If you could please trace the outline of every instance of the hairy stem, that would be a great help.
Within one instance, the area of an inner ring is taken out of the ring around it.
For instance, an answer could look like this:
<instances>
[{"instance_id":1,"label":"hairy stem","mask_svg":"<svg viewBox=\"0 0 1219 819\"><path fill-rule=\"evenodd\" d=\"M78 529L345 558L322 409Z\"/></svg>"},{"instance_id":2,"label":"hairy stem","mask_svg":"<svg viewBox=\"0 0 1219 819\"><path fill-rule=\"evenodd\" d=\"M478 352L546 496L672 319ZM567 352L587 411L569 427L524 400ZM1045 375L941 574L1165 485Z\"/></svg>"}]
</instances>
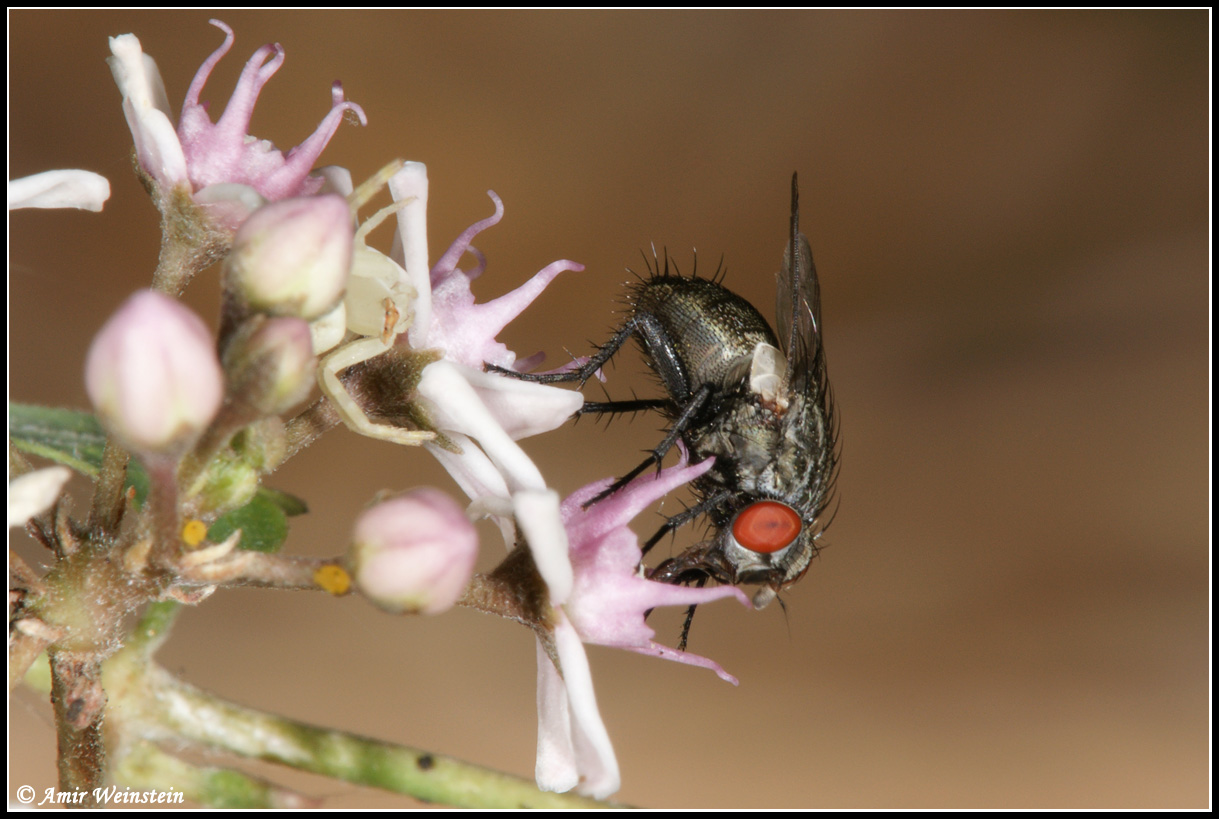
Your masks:
<instances>
[{"instance_id":1,"label":"hairy stem","mask_svg":"<svg viewBox=\"0 0 1219 819\"><path fill-rule=\"evenodd\" d=\"M286 461L314 442L324 433L341 423L341 418L330 402L323 397L286 423L287 447L282 461Z\"/></svg>"},{"instance_id":2,"label":"hairy stem","mask_svg":"<svg viewBox=\"0 0 1219 819\"><path fill-rule=\"evenodd\" d=\"M106 757L102 733L106 696L101 685L101 667L95 655L74 652L53 650L50 655L52 682L51 696L57 729L58 751L59 790L65 792L81 792L81 801L73 803L81 807L94 807L97 803L96 790L104 785Z\"/></svg>"},{"instance_id":3,"label":"hairy stem","mask_svg":"<svg viewBox=\"0 0 1219 819\"><path fill-rule=\"evenodd\" d=\"M111 537L116 533L125 505L124 483L126 478L129 453L110 436L106 442L101 466L94 494L89 526L103 538Z\"/></svg>"}]
</instances>

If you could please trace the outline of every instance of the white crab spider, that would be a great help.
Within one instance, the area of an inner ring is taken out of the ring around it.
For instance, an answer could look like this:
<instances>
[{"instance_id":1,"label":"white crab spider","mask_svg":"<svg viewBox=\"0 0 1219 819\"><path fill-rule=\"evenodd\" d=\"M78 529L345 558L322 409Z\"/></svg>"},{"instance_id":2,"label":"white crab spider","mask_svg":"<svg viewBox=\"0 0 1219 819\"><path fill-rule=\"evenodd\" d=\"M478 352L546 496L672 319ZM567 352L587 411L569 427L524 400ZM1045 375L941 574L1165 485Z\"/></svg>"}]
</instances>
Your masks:
<instances>
[{"instance_id":1,"label":"white crab spider","mask_svg":"<svg viewBox=\"0 0 1219 819\"><path fill-rule=\"evenodd\" d=\"M419 201L419 197L408 197L382 209L361 224L355 232L352 265L343 302L312 325L315 350L325 354L318 366L318 384L347 426L358 434L410 446L417 446L436 438L436 432L404 429L371 420L337 377L341 371L387 352L400 334L407 331L414 319L413 303L417 294L402 266L365 243L366 235L391 215ZM363 204L405 164L399 160L384 168L351 195L353 211Z\"/></svg>"}]
</instances>

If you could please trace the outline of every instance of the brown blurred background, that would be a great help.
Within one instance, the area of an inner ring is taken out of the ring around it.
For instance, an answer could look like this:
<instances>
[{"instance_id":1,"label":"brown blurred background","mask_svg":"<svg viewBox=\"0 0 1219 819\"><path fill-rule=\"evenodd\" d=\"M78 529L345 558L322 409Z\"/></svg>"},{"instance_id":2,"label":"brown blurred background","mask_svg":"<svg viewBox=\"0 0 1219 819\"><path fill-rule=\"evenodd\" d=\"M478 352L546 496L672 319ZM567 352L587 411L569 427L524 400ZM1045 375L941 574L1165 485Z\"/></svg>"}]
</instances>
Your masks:
<instances>
[{"instance_id":1,"label":"brown blurred background","mask_svg":"<svg viewBox=\"0 0 1219 819\"><path fill-rule=\"evenodd\" d=\"M689 645L741 677L738 689L701 670L591 647L598 698L623 769L622 801L658 807L1204 807L1209 803L1208 296L1208 13L224 13L238 40L204 92L218 114L244 61L263 42L281 41L288 57L258 106L253 132L285 148L300 142L327 111L333 79L368 112L368 128L344 125L322 159L365 177L394 155L428 163L431 181L430 234L433 259L465 226L491 213L487 187L504 197L507 216L477 242L490 259L479 297L499 296L557 257L584 262L587 272L562 276L504 338L519 352L582 353L607 336L625 272L653 241L688 265L695 247L709 267L726 257L729 285L769 314L786 231L790 173L800 172L803 220L820 272L830 371L842 421L841 509L812 570L779 607L752 614L726 603L700 609ZM521 627L462 610L433 619L390 618L356 598L233 590L184 613L161 660L188 680L243 702L532 776L535 738L533 638ZM148 283L160 239L154 213L129 168L130 141L107 65L107 36L133 31L159 63L176 113L195 68L223 39L202 12L174 13L10 12L10 178L59 167L89 168L110 178L114 193L103 214L25 210L10 215L10 394L15 400L85 407L81 363L91 336L126 295ZM287 546L294 553L331 554L343 550L353 517L377 491L428 484L459 492L428 457L337 431L287 466L273 483L310 501ZM658 439L656 418L609 426L581 423L524 445L561 492L627 470ZM54 737L42 699L25 690L10 703L10 786L53 784ZM403 797L269 770L333 806L402 806ZM610 372L613 397L654 390L633 350ZM195 282L187 300L210 320L217 300L214 274ZM681 616L656 616L660 640L675 643ZM482 565L492 566L502 546L488 533ZM646 514L638 527L645 536L661 518Z\"/></svg>"}]
</instances>

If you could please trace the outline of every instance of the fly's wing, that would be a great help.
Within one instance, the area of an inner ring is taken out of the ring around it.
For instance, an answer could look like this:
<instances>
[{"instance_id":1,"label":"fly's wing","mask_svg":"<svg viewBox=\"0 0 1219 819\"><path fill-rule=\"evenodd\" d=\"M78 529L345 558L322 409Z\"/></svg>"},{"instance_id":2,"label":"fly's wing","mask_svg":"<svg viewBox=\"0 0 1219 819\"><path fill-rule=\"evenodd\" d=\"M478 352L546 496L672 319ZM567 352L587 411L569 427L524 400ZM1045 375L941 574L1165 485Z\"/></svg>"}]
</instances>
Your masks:
<instances>
[{"instance_id":1,"label":"fly's wing","mask_svg":"<svg viewBox=\"0 0 1219 819\"><path fill-rule=\"evenodd\" d=\"M787 358L787 364L784 385L787 389L806 392L825 384L825 359L820 337L820 297L819 284L810 246L806 237L799 231L797 177L793 173L790 237L784 256L783 268L778 275L777 302L777 322L778 338Z\"/></svg>"},{"instance_id":2,"label":"fly's wing","mask_svg":"<svg viewBox=\"0 0 1219 819\"><path fill-rule=\"evenodd\" d=\"M817 536L830 522L821 518L832 498L836 479L838 456L837 437L838 431L822 342L819 285L809 243L799 230L797 180L793 173L790 236L778 282L778 337L788 357L783 386L790 403L783 420L789 439L802 441L802 449L795 461L797 466L793 489L802 497L802 510L817 519L816 528L808 532L805 541L812 550ZM792 562L784 583L793 582L808 566L806 559L802 564Z\"/></svg>"}]
</instances>

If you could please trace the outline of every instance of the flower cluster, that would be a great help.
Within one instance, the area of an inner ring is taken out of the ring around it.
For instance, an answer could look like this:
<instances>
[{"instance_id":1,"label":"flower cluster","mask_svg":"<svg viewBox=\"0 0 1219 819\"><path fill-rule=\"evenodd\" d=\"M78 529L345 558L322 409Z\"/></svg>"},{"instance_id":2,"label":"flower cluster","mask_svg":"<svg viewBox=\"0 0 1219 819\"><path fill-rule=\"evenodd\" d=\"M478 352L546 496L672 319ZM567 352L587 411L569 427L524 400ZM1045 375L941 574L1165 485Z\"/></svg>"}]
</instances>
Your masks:
<instances>
[{"instance_id":1,"label":"flower cluster","mask_svg":"<svg viewBox=\"0 0 1219 819\"><path fill-rule=\"evenodd\" d=\"M346 112L365 122L364 112L334 85L330 110L312 136L286 154L246 133L257 97L285 58L279 44L260 47L246 64L223 114L214 123L199 98L213 69L234 44L233 30L214 20L226 37L192 81L175 127L159 71L132 34L111 39L112 63L139 163L165 220L167 247L184 240L174 221L186 219L223 236L223 296L218 338L175 297L211 257L179 253L183 266L129 299L101 328L87 356L85 382L98 418L117 445L143 463L155 486L123 561L125 571L155 564L161 595L194 601L184 588L239 578L272 585L345 589L349 573L356 589L380 607L398 613L436 614L461 601L496 611L492 593L470 602L509 577L532 576L508 595L529 606L498 612L529 624L538 636L538 785L606 798L619 787L618 765L596 701L584 643L616 647L710 669L736 683L715 661L659 645L644 618L657 606L690 606L729 596L750 605L737 587L689 588L648 581L640 571L642 555L629 523L648 505L711 468L712 461L666 469L586 508L609 483L600 480L561 500L517 442L559 427L583 405L580 393L486 372L486 363L509 369L523 365L497 337L560 273L584 269L574 261L556 260L506 295L477 304L469 286L486 266L473 241L504 218L503 202L489 190L495 213L470 226L432 263L427 246L428 177L421 162L397 162L357 189L344 169L314 172L314 164ZM248 502L265 476L316 436L341 422L361 434L427 449L470 499L466 508L430 488L379 502L360 515L347 554L302 580L284 566L234 557L241 532L217 544L195 529ZM57 171L9 184L10 207L100 207L109 191L104 179L84 172ZM42 512L62 490L65 470L35 472L10 486L10 526ZM495 518L510 554L503 564L528 569L473 578L477 541L471 517ZM385 255L367 245L367 234L392 214L398 220L395 252ZM395 202L359 224L357 211L386 186ZM305 400L316 381L324 396L294 417L282 417Z\"/></svg>"},{"instance_id":2,"label":"flower cluster","mask_svg":"<svg viewBox=\"0 0 1219 819\"><path fill-rule=\"evenodd\" d=\"M399 237L404 269L418 299L414 303L415 324L399 343L443 350L444 357L425 366L417 390L437 431L460 447L460 453L433 442L426 444L473 501L471 508L498 518L510 550L521 532L548 593L545 629L539 629L539 731L537 777L542 788L561 791L576 787L600 799L614 793L620 784L617 763L597 707L583 642L606 645L711 668L727 681L736 681L713 661L656 644L644 618L651 609L664 605L692 605L732 595L748 606L747 598L737 588L691 589L646 580L638 574L642 555L628 523L649 504L708 470L713 462L672 468L653 479L639 481L587 510L581 506L608 485L608 480L592 484L561 502L515 440L557 428L584 403L579 393L483 372L484 362L511 369L517 356L496 340L499 331L524 310L561 271L583 269L569 260L552 263L516 290L485 304L476 304L469 283L482 272L485 260L470 247L477 234L499 223L505 213L501 199L489 191L496 213L465 230L429 270L420 264L417 243L426 233L422 208L399 212ZM427 197L420 166L391 181L390 188L399 202ZM479 266L466 272L457 265L467 251L475 255Z\"/></svg>"}]
</instances>

